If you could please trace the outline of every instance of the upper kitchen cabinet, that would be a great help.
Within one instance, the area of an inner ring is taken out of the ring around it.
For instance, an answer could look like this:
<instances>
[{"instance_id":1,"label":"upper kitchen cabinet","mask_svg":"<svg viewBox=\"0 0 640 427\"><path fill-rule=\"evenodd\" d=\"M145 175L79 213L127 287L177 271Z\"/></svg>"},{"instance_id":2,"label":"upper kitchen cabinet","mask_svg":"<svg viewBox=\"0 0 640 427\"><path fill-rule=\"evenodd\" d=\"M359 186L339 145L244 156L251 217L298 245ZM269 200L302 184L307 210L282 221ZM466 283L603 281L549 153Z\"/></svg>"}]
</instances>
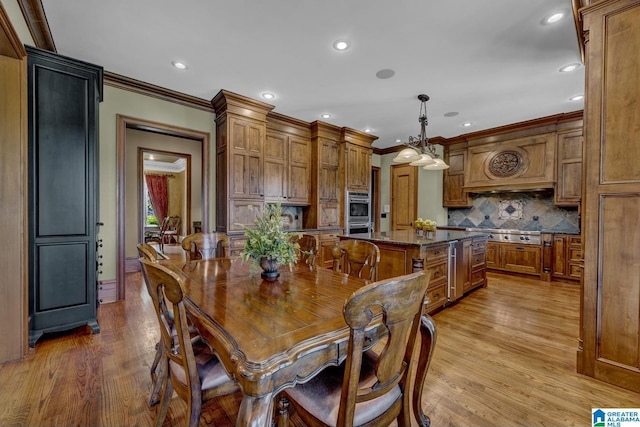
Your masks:
<instances>
[{"instance_id":1,"label":"upper kitchen cabinet","mask_svg":"<svg viewBox=\"0 0 640 427\"><path fill-rule=\"evenodd\" d=\"M347 128L342 128L342 140L345 145L345 183L347 191L358 192L369 192L370 188L372 144L378 137L366 133Z\"/></svg>"},{"instance_id":2,"label":"upper kitchen cabinet","mask_svg":"<svg viewBox=\"0 0 640 427\"><path fill-rule=\"evenodd\" d=\"M221 231L240 230L236 214L252 224L253 212L255 208L261 209L264 198L264 150L266 130L266 115L274 106L222 90L211 101L216 114L216 230Z\"/></svg>"},{"instance_id":3,"label":"upper kitchen cabinet","mask_svg":"<svg viewBox=\"0 0 640 427\"><path fill-rule=\"evenodd\" d=\"M577 206L581 200L582 194L582 182L583 164L582 160L583 138L583 132L582 127L575 129L571 129L567 131L558 132L557 138L556 175L557 179L554 198L555 205L563 206Z\"/></svg>"},{"instance_id":4,"label":"upper kitchen cabinet","mask_svg":"<svg viewBox=\"0 0 640 427\"><path fill-rule=\"evenodd\" d=\"M578 372L640 393L640 263L640 227L637 222L640 215L640 103L640 81L638 74L640 43L640 0L603 0L579 10L584 33L582 39L585 43L586 84L584 122L584 168L585 188L582 205L584 263L581 312L581 324L577 363Z\"/></svg>"},{"instance_id":5,"label":"upper kitchen cabinet","mask_svg":"<svg viewBox=\"0 0 640 427\"><path fill-rule=\"evenodd\" d=\"M577 111L486 130L460 136L444 142L444 159L451 166L443 173L443 206L459 208L472 206L471 194L475 193L509 191L525 191L545 189L555 189L555 203L564 206L579 206L582 190L582 111Z\"/></svg>"},{"instance_id":6,"label":"upper kitchen cabinet","mask_svg":"<svg viewBox=\"0 0 640 427\"><path fill-rule=\"evenodd\" d=\"M299 205L306 205L310 204L311 150L310 133L309 124L275 113L270 113L267 124L266 141L264 149L264 201L280 201L284 204Z\"/></svg>"},{"instance_id":7,"label":"upper kitchen cabinet","mask_svg":"<svg viewBox=\"0 0 640 427\"><path fill-rule=\"evenodd\" d=\"M341 128L323 122L315 121L310 125L311 133L311 205L305 214L304 223L305 228L336 228L342 226L343 198L343 180L341 174L342 167L341 160Z\"/></svg>"},{"instance_id":8,"label":"upper kitchen cabinet","mask_svg":"<svg viewBox=\"0 0 640 427\"><path fill-rule=\"evenodd\" d=\"M459 147L455 146L446 146L444 149L444 160L450 167L443 173L443 206L448 207L472 207L472 200L468 192L464 191L465 177L465 171L467 160L467 150L466 146Z\"/></svg>"},{"instance_id":9,"label":"upper kitchen cabinet","mask_svg":"<svg viewBox=\"0 0 640 427\"><path fill-rule=\"evenodd\" d=\"M33 347L43 333L61 331L88 324L94 333L100 332L97 317L97 302L98 196L98 125L99 103L102 99L103 68L27 46L28 60L28 111L29 121L28 144L28 208L29 344Z\"/></svg>"}]
</instances>

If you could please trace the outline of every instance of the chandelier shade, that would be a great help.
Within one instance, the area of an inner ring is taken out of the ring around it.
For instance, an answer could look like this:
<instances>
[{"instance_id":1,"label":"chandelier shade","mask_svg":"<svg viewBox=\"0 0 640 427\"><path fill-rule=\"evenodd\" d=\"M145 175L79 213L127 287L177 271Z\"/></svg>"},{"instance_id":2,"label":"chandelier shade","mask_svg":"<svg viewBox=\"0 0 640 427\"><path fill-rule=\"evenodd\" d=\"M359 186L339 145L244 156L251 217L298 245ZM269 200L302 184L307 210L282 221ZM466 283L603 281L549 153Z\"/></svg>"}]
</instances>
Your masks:
<instances>
[{"instance_id":1,"label":"chandelier shade","mask_svg":"<svg viewBox=\"0 0 640 427\"><path fill-rule=\"evenodd\" d=\"M440 157L435 148L429 141L426 135L426 129L428 122L426 110L426 103L429 99L429 95L421 94L417 96L421 103L420 112L418 120L420 124L420 133L418 137L409 136L408 141L403 143L408 147L402 150L394 157L393 162L398 163L408 163L412 166L421 166L427 170L443 170L449 167Z\"/></svg>"},{"instance_id":2,"label":"chandelier shade","mask_svg":"<svg viewBox=\"0 0 640 427\"><path fill-rule=\"evenodd\" d=\"M407 147L402 150L394 157L393 162L398 163L403 163L412 162L420 159L420 155L415 149Z\"/></svg>"},{"instance_id":3,"label":"chandelier shade","mask_svg":"<svg viewBox=\"0 0 640 427\"><path fill-rule=\"evenodd\" d=\"M448 169L449 167L442 159L438 158L434 159L433 158L433 163L428 164L423 167L423 169L428 170L441 170Z\"/></svg>"}]
</instances>

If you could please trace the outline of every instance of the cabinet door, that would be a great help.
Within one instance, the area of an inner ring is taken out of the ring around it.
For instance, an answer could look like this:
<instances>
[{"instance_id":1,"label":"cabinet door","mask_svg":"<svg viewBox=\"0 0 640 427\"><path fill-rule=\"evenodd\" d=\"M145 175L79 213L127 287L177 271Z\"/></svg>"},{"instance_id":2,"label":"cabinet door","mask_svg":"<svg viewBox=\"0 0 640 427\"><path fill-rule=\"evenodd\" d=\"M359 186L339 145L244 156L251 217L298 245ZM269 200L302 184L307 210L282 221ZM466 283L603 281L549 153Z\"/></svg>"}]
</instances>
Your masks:
<instances>
[{"instance_id":1,"label":"cabinet door","mask_svg":"<svg viewBox=\"0 0 640 427\"><path fill-rule=\"evenodd\" d=\"M486 249L486 267L495 269L500 267L499 259L500 253L499 249L500 244L495 242L487 242Z\"/></svg>"},{"instance_id":2,"label":"cabinet door","mask_svg":"<svg viewBox=\"0 0 640 427\"><path fill-rule=\"evenodd\" d=\"M338 204L332 203L322 203L318 205L318 228L326 228L340 226L340 208Z\"/></svg>"},{"instance_id":3,"label":"cabinet door","mask_svg":"<svg viewBox=\"0 0 640 427\"><path fill-rule=\"evenodd\" d=\"M570 132L558 134L557 149L557 180L556 189L554 195L556 205L571 206L577 206L581 199L582 195L582 158L583 136L582 128Z\"/></svg>"},{"instance_id":4,"label":"cabinet door","mask_svg":"<svg viewBox=\"0 0 640 427\"><path fill-rule=\"evenodd\" d=\"M319 152L319 180L318 187L319 200L325 202L331 202L338 203L341 199L339 174L340 158L340 144L336 141L321 138Z\"/></svg>"},{"instance_id":5,"label":"cabinet door","mask_svg":"<svg viewBox=\"0 0 640 427\"><path fill-rule=\"evenodd\" d=\"M557 277L563 278L567 276L567 241L565 235L556 235L553 237L552 256L552 276Z\"/></svg>"},{"instance_id":6,"label":"cabinet door","mask_svg":"<svg viewBox=\"0 0 640 427\"><path fill-rule=\"evenodd\" d=\"M273 132L266 133L266 141L264 151L264 195L265 201L277 201L282 199L286 200L287 192L287 181L286 166L288 162L288 138L285 134Z\"/></svg>"},{"instance_id":7,"label":"cabinet door","mask_svg":"<svg viewBox=\"0 0 640 427\"><path fill-rule=\"evenodd\" d=\"M345 168L346 172L346 186L348 191L368 192L370 187L371 159L372 150L352 144L346 144L346 164Z\"/></svg>"},{"instance_id":8,"label":"cabinet door","mask_svg":"<svg viewBox=\"0 0 640 427\"><path fill-rule=\"evenodd\" d=\"M501 244L500 249L500 268L515 272L534 274L539 274L541 269L541 247L532 245L505 244Z\"/></svg>"},{"instance_id":9,"label":"cabinet door","mask_svg":"<svg viewBox=\"0 0 640 427\"><path fill-rule=\"evenodd\" d=\"M472 206L472 202L467 192L464 192L465 176L465 168L467 157L467 150L453 151L445 155L445 160L450 167L444 171L443 178L443 207L468 207Z\"/></svg>"},{"instance_id":10,"label":"cabinet door","mask_svg":"<svg viewBox=\"0 0 640 427\"><path fill-rule=\"evenodd\" d=\"M264 123L240 117L229 117L229 139L231 143L230 176L230 198L263 198L263 142L265 131Z\"/></svg>"},{"instance_id":11,"label":"cabinet door","mask_svg":"<svg viewBox=\"0 0 640 427\"><path fill-rule=\"evenodd\" d=\"M63 330L86 324L96 332L100 331L97 321L97 289L96 258L98 185L97 180L97 116L103 68L63 58L51 53L29 48L29 154L29 277L30 285L29 300L30 330L29 343L32 347L43 332Z\"/></svg>"},{"instance_id":12,"label":"cabinet door","mask_svg":"<svg viewBox=\"0 0 640 427\"><path fill-rule=\"evenodd\" d=\"M289 138L289 148L288 157L289 161L288 186L286 197L287 201L291 203L298 203L305 204L309 203L310 195L310 140L291 136Z\"/></svg>"},{"instance_id":13,"label":"cabinet door","mask_svg":"<svg viewBox=\"0 0 640 427\"><path fill-rule=\"evenodd\" d=\"M640 3L636 1L605 1L597 2L581 11L588 42L585 49L586 66L585 121L585 188L583 206L584 266L581 340L578 355L578 371L604 381L640 392L640 266L640 228L637 221L640 216L640 126L640 80L638 76L638 54L640 46Z\"/></svg>"},{"instance_id":14,"label":"cabinet door","mask_svg":"<svg viewBox=\"0 0 640 427\"><path fill-rule=\"evenodd\" d=\"M316 262L319 266L331 269L333 268L333 257L331 252L333 247L339 240L337 233L321 233L319 237L320 253L320 259Z\"/></svg>"}]
</instances>

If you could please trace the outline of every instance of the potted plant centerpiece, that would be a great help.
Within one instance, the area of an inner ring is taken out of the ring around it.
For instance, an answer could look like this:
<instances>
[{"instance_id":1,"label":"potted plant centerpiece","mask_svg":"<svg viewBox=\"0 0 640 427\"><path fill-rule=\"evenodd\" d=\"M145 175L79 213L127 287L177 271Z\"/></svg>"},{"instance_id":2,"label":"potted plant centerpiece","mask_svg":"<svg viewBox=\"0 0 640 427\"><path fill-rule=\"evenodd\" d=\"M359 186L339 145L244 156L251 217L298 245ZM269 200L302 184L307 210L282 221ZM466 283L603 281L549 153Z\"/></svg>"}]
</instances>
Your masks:
<instances>
[{"instance_id":1,"label":"potted plant centerpiece","mask_svg":"<svg viewBox=\"0 0 640 427\"><path fill-rule=\"evenodd\" d=\"M253 226L238 224L244 229L247 240L243 250L239 255L243 262L249 261L252 275L262 269L261 277L266 280L276 280L280 274L277 267L298 262L297 251L300 245L291 241L291 238L299 233L285 231L281 203L273 204L266 204L261 213L257 214Z\"/></svg>"},{"instance_id":2,"label":"potted plant centerpiece","mask_svg":"<svg viewBox=\"0 0 640 427\"><path fill-rule=\"evenodd\" d=\"M418 218L414 223L418 236L424 236L428 239L433 238L437 225L435 221L429 219L423 220L422 218Z\"/></svg>"}]
</instances>

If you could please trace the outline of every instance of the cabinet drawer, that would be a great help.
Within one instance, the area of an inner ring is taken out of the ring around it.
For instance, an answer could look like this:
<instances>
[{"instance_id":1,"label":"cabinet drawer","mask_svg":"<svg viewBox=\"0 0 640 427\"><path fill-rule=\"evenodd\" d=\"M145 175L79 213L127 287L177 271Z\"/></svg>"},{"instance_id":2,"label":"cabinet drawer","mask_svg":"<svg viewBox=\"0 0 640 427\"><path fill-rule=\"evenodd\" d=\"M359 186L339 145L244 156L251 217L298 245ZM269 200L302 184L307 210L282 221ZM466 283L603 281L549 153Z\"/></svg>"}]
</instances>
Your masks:
<instances>
[{"instance_id":1,"label":"cabinet drawer","mask_svg":"<svg viewBox=\"0 0 640 427\"><path fill-rule=\"evenodd\" d=\"M478 269L480 270L476 270L472 271L471 276L471 280L467 287L465 285L464 290L465 292L469 290L477 287L482 286L485 284L486 276L486 270L484 269Z\"/></svg>"},{"instance_id":2,"label":"cabinet drawer","mask_svg":"<svg viewBox=\"0 0 640 427\"><path fill-rule=\"evenodd\" d=\"M568 250L568 259L572 261L578 261L582 259L582 250L579 246L578 248L573 247L569 247Z\"/></svg>"},{"instance_id":3,"label":"cabinet drawer","mask_svg":"<svg viewBox=\"0 0 640 427\"><path fill-rule=\"evenodd\" d=\"M579 236L568 235L568 244L570 245L574 245L580 247L581 245L581 237Z\"/></svg>"},{"instance_id":4,"label":"cabinet drawer","mask_svg":"<svg viewBox=\"0 0 640 427\"><path fill-rule=\"evenodd\" d=\"M485 266L486 264L486 253L484 250L483 252L477 253L472 253L471 256L471 263L472 269L480 268Z\"/></svg>"},{"instance_id":5,"label":"cabinet drawer","mask_svg":"<svg viewBox=\"0 0 640 427\"><path fill-rule=\"evenodd\" d=\"M428 263L444 259L447 259L448 255L448 244L438 245L428 246L426 249L426 262Z\"/></svg>"},{"instance_id":6,"label":"cabinet drawer","mask_svg":"<svg viewBox=\"0 0 640 427\"><path fill-rule=\"evenodd\" d=\"M486 253L487 241L486 239L473 239L472 242L472 252L473 254L480 253Z\"/></svg>"},{"instance_id":7,"label":"cabinet drawer","mask_svg":"<svg viewBox=\"0 0 640 427\"><path fill-rule=\"evenodd\" d=\"M98 298L100 303L102 304L114 302L117 300L117 296L116 283L115 281L111 282L100 282L98 286Z\"/></svg>"},{"instance_id":8,"label":"cabinet drawer","mask_svg":"<svg viewBox=\"0 0 640 427\"><path fill-rule=\"evenodd\" d=\"M334 231L332 232L328 232L320 233L319 235L319 239L320 241L331 240L338 240L338 235L341 233L338 231Z\"/></svg>"},{"instance_id":9,"label":"cabinet drawer","mask_svg":"<svg viewBox=\"0 0 640 427\"><path fill-rule=\"evenodd\" d=\"M426 272L430 273L430 277L429 288L434 288L432 287L439 286L442 282L446 283L447 279L447 261L425 267Z\"/></svg>"},{"instance_id":10,"label":"cabinet drawer","mask_svg":"<svg viewBox=\"0 0 640 427\"><path fill-rule=\"evenodd\" d=\"M438 286L428 289L426 293L425 300L425 312L429 313L442 306L446 303L447 299L446 288L446 283Z\"/></svg>"}]
</instances>

